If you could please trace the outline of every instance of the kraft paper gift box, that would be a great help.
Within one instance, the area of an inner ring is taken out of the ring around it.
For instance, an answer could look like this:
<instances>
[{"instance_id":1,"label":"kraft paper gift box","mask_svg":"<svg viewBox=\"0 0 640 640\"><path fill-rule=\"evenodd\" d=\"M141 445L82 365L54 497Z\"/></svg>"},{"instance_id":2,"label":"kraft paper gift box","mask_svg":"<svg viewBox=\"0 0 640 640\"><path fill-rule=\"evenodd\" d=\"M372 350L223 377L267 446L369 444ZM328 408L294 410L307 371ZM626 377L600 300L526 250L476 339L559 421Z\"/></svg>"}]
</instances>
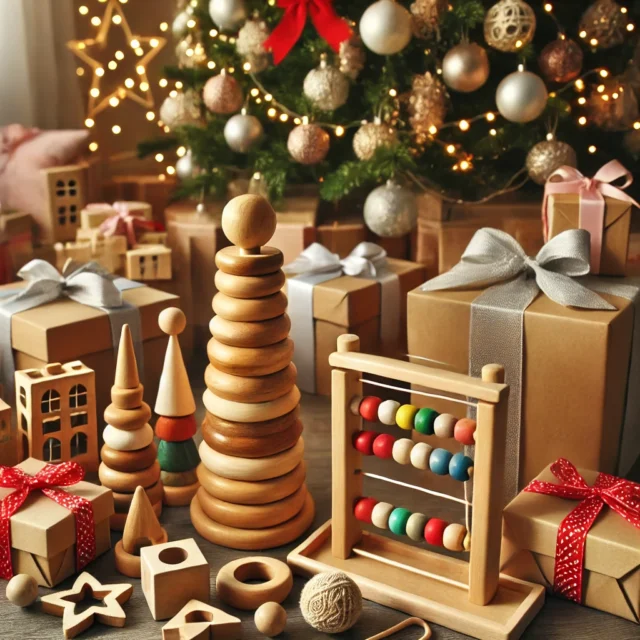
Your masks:
<instances>
[{"instance_id":1,"label":"kraft paper gift box","mask_svg":"<svg viewBox=\"0 0 640 640\"><path fill-rule=\"evenodd\" d=\"M10 520L11 544L11 555L14 574L27 573L37 580L39 586L52 587L77 572L76 561L76 531L74 514L68 509L58 504L39 491L33 491L18 511L13 514ZM113 492L105 487L83 481L74 484L60 489L89 500L92 504L95 525L96 557L109 550L111 546L110 537L109 518L114 512ZM16 466L29 475L34 475L45 466L44 462L29 458ZM12 493L14 489L0 487L0 501Z\"/></svg>"},{"instance_id":2,"label":"kraft paper gift box","mask_svg":"<svg viewBox=\"0 0 640 640\"><path fill-rule=\"evenodd\" d=\"M17 461L17 454L16 431L12 423L12 407L0 398L0 465L7 466L14 466Z\"/></svg>"},{"instance_id":3,"label":"kraft paper gift box","mask_svg":"<svg viewBox=\"0 0 640 640\"><path fill-rule=\"evenodd\" d=\"M131 201L142 202L150 204L152 209L152 219L158 221L163 221L165 210L170 202L177 183L176 177L170 177L163 174L148 175L144 174L114 176L104 185L103 194L106 202L125 201Z\"/></svg>"},{"instance_id":4,"label":"kraft paper gift box","mask_svg":"<svg viewBox=\"0 0 640 640\"><path fill-rule=\"evenodd\" d=\"M606 504L587 534L584 561L582 604L619 616L638 623L640 619L640 531L611 509ZM520 579L541 584L551 590L553 584L558 530L560 523L579 505L578 501L549 495L521 492L505 509L503 515L502 572ZM577 469L589 486L594 486L599 472ZM536 478L556 485L558 481L547 466Z\"/></svg>"},{"instance_id":5,"label":"kraft paper gift box","mask_svg":"<svg viewBox=\"0 0 640 640\"><path fill-rule=\"evenodd\" d=\"M7 252L5 265L10 271L8 282L14 280L19 269L32 258L33 250L33 229L34 223L32 215L18 211L7 211L0 210L0 241L7 244L2 250Z\"/></svg>"},{"instance_id":6,"label":"kraft paper gift box","mask_svg":"<svg viewBox=\"0 0 640 640\"><path fill-rule=\"evenodd\" d=\"M147 220L152 220L152 208L150 204L145 202L129 201L120 201L111 205L107 203L97 203L89 204L82 209L81 214L81 229L86 230L97 229L104 221L113 216L117 215L118 211L117 207L122 206L132 215L139 216Z\"/></svg>"}]
</instances>

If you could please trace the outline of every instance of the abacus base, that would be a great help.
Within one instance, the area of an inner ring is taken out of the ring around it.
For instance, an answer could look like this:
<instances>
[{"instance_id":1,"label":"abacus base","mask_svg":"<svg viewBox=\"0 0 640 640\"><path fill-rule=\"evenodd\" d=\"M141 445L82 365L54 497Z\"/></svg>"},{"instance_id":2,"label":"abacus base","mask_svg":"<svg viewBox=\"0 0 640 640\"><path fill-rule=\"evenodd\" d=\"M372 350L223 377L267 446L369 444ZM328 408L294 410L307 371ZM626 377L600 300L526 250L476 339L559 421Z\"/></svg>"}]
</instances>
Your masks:
<instances>
[{"instance_id":1,"label":"abacus base","mask_svg":"<svg viewBox=\"0 0 640 640\"><path fill-rule=\"evenodd\" d=\"M491 603L483 607L469 603L466 591L460 587L415 573L406 568L391 566L376 559L354 555L345 560L334 557L331 550L331 521L328 521L288 555L287 561L296 573L308 577L326 571L337 570L344 571L358 584L365 598L375 602L482 640L517 640L544 604L544 587L501 575L498 590ZM468 572L468 563L364 531L357 548L369 553L433 574L455 576L461 581Z\"/></svg>"}]
</instances>

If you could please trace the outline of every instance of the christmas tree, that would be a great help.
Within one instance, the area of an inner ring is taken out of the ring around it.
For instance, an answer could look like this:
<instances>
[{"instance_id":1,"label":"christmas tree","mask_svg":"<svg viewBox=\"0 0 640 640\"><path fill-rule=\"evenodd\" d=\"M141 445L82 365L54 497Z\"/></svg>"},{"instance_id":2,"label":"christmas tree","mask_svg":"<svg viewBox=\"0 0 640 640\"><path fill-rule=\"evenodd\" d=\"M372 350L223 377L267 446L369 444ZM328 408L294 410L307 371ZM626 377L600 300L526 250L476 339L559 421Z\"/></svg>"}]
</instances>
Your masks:
<instances>
[{"instance_id":1,"label":"christmas tree","mask_svg":"<svg viewBox=\"0 0 640 640\"><path fill-rule=\"evenodd\" d=\"M366 197L365 220L380 236L407 233L415 219L414 192L432 190L454 200L480 201L523 186L530 180L541 185L552 171L563 164L576 165L587 175L615 157L633 171L640 151L640 119L636 97L640 89L639 53L635 29L640 4L597 0L593 4L568 2L549 3L502 0L496 3L476 0L376 0L267 0L192 0L177 13L173 26L180 65L165 72L181 88L166 100L159 114L174 135L141 145L141 153L154 153L175 144L184 154L177 166L183 193L224 195L228 182L238 175L254 176L251 188L277 199L289 184L319 183L322 198L336 202L359 188ZM393 203L394 218L380 216L379 203Z\"/></svg>"}]
</instances>

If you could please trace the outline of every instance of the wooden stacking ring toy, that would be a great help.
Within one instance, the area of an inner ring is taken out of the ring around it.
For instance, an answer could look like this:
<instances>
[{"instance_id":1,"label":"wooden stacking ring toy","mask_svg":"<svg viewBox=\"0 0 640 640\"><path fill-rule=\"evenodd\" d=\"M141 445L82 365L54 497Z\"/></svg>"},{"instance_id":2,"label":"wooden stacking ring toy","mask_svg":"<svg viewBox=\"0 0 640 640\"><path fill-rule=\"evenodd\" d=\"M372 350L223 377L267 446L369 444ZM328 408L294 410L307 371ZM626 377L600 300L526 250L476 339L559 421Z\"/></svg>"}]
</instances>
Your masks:
<instances>
[{"instance_id":1,"label":"wooden stacking ring toy","mask_svg":"<svg viewBox=\"0 0 640 640\"><path fill-rule=\"evenodd\" d=\"M203 423L203 429L209 427L215 431L227 437L265 437L287 429L299 418L299 410L297 406L295 409L286 414L271 420L250 423L244 424L223 419L210 413L207 414Z\"/></svg>"},{"instance_id":2,"label":"wooden stacking ring toy","mask_svg":"<svg viewBox=\"0 0 640 640\"><path fill-rule=\"evenodd\" d=\"M218 341L212 337L207 346L207 352L210 362L219 370L233 375L246 376L266 376L281 370L287 366L292 360L294 348L293 341L288 338L274 344L258 348L248 348L229 346Z\"/></svg>"},{"instance_id":3,"label":"wooden stacking ring toy","mask_svg":"<svg viewBox=\"0 0 640 640\"><path fill-rule=\"evenodd\" d=\"M184 506L188 505L197 492L200 486L197 482L190 485L174 486L170 486L164 485L164 492L163 501L166 506Z\"/></svg>"},{"instance_id":4,"label":"wooden stacking ring toy","mask_svg":"<svg viewBox=\"0 0 640 640\"><path fill-rule=\"evenodd\" d=\"M130 388L124 388L114 385L111 388L111 396L113 404L117 407L123 409L134 409L140 407L143 402L144 386L140 383L137 387L129 389Z\"/></svg>"},{"instance_id":5,"label":"wooden stacking ring toy","mask_svg":"<svg viewBox=\"0 0 640 640\"><path fill-rule=\"evenodd\" d=\"M219 316L214 316L209 323L210 333L221 343L237 347L261 347L273 344L287 338L289 334L291 323L287 313L263 322L232 322Z\"/></svg>"},{"instance_id":6,"label":"wooden stacking ring toy","mask_svg":"<svg viewBox=\"0 0 640 640\"><path fill-rule=\"evenodd\" d=\"M141 424L145 424L150 420L152 413L149 405L143 402L141 406L131 409L121 409L112 404L108 405L104 413L104 418L107 423L113 425L122 430L134 430L139 428Z\"/></svg>"},{"instance_id":7,"label":"wooden stacking ring toy","mask_svg":"<svg viewBox=\"0 0 640 640\"><path fill-rule=\"evenodd\" d=\"M233 298L222 293L216 294L213 299L212 306L214 313L227 320L243 322L257 322L272 319L285 313L287 308L287 301L286 296L281 292L262 298L246 300Z\"/></svg>"},{"instance_id":8,"label":"wooden stacking ring toy","mask_svg":"<svg viewBox=\"0 0 640 640\"><path fill-rule=\"evenodd\" d=\"M103 431L103 438L106 445L112 449L119 451L132 451L141 449L151 444L154 438L154 432L150 425L146 424L140 429L133 431L126 431L115 428L108 424Z\"/></svg>"},{"instance_id":9,"label":"wooden stacking ring toy","mask_svg":"<svg viewBox=\"0 0 640 640\"><path fill-rule=\"evenodd\" d=\"M139 578L141 573L140 564L140 559L139 550L137 554L127 553L124 549L122 540L118 540L114 548L115 561L116 569L125 576ZM168 538L166 530L162 528L163 535L156 539L147 543L154 545L168 543Z\"/></svg>"},{"instance_id":10,"label":"wooden stacking ring toy","mask_svg":"<svg viewBox=\"0 0 640 640\"><path fill-rule=\"evenodd\" d=\"M116 491L112 491L114 501L114 505L116 513L127 513L131 505L133 499L134 493L121 493ZM162 500L163 494L163 483L160 480L151 486L144 489L152 505Z\"/></svg>"},{"instance_id":11,"label":"wooden stacking ring toy","mask_svg":"<svg viewBox=\"0 0 640 640\"><path fill-rule=\"evenodd\" d=\"M129 513L115 513L110 516L110 528L115 531L122 531L124 528L128 514ZM152 505L153 510L156 516L159 518L162 512L162 508L163 504L161 499L160 501Z\"/></svg>"},{"instance_id":12,"label":"wooden stacking ring toy","mask_svg":"<svg viewBox=\"0 0 640 640\"><path fill-rule=\"evenodd\" d=\"M195 469L182 472L171 472L163 470L161 472L161 480L163 484L167 484L170 486L186 486L198 482L197 474Z\"/></svg>"},{"instance_id":13,"label":"wooden stacking ring toy","mask_svg":"<svg viewBox=\"0 0 640 640\"><path fill-rule=\"evenodd\" d=\"M207 388L203 395L203 400L206 410L219 417L229 421L250 423L259 422L276 418L288 413L295 409L299 404L301 395L299 389L295 386L287 394L271 401L255 403L251 404L226 400L215 395Z\"/></svg>"},{"instance_id":14,"label":"wooden stacking ring toy","mask_svg":"<svg viewBox=\"0 0 640 640\"><path fill-rule=\"evenodd\" d=\"M293 584L293 578L290 568L282 561L268 557L248 557L233 561L225 565L219 570L216 580L216 589L219 599L226 604L235 608L243 610L255 610L267 602L281 603L290 594ZM259 584L246 584L246 580L267 580Z\"/></svg>"},{"instance_id":15,"label":"wooden stacking ring toy","mask_svg":"<svg viewBox=\"0 0 640 640\"><path fill-rule=\"evenodd\" d=\"M227 247L217 252L215 257L215 261L217 268L229 274L245 276L255 276L273 273L279 270L283 265L284 260L283 255L279 250L273 247L262 246L260 254L248 255L242 252L239 247Z\"/></svg>"},{"instance_id":16,"label":"wooden stacking ring toy","mask_svg":"<svg viewBox=\"0 0 640 640\"><path fill-rule=\"evenodd\" d=\"M151 466L157 458L157 447L153 442L149 445L139 450L127 451L118 451L106 445L103 446L100 453L100 458L105 465L114 470L123 472L143 470Z\"/></svg>"},{"instance_id":17,"label":"wooden stacking ring toy","mask_svg":"<svg viewBox=\"0 0 640 640\"><path fill-rule=\"evenodd\" d=\"M98 471L99 479L102 484L117 492L128 492L133 493L138 485L147 488L155 484L160 479L160 466L157 460L151 466L146 469L134 472L122 472L111 469L103 463L100 464Z\"/></svg>"},{"instance_id":18,"label":"wooden stacking ring toy","mask_svg":"<svg viewBox=\"0 0 640 640\"><path fill-rule=\"evenodd\" d=\"M205 371L205 385L218 396L227 400L241 402L249 398L254 402L261 402L274 400L286 394L292 389L296 382L297 372L295 365L291 363L279 371L265 376L249 377L236 376L222 371L210 364Z\"/></svg>"},{"instance_id":19,"label":"wooden stacking ring toy","mask_svg":"<svg viewBox=\"0 0 640 640\"><path fill-rule=\"evenodd\" d=\"M235 298L244 299L260 298L275 294L281 290L285 282L285 274L280 270L273 273L260 276L243 276L226 273L222 270L218 270L215 275L214 279L216 288L224 294Z\"/></svg>"}]
</instances>

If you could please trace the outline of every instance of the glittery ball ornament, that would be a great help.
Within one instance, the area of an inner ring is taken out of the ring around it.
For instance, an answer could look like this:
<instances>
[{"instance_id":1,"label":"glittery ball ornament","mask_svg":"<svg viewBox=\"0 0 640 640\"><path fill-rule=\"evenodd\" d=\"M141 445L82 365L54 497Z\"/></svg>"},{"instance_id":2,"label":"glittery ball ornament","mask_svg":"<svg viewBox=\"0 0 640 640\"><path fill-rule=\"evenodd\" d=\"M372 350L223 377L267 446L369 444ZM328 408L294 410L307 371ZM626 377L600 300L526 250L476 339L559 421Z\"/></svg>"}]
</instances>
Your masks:
<instances>
[{"instance_id":1,"label":"glittery ball ornament","mask_svg":"<svg viewBox=\"0 0 640 640\"><path fill-rule=\"evenodd\" d=\"M205 84L203 90L203 100L206 106L211 112L222 115L235 113L242 107L243 101L243 96L241 88L235 78L228 74L223 70L219 75L209 78Z\"/></svg>"},{"instance_id":2,"label":"glittery ball ornament","mask_svg":"<svg viewBox=\"0 0 640 640\"><path fill-rule=\"evenodd\" d=\"M264 21L260 20L248 20L240 30L236 42L236 48L238 52L243 59L251 64L251 70L257 74L267 68L269 64L269 54L264 50L263 44L269 36L269 31Z\"/></svg>"},{"instance_id":3,"label":"glittery ball ornament","mask_svg":"<svg viewBox=\"0 0 640 640\"><path fill-rule=\"evenodd\" d=\"M380 118L376 118L372 123L363 124L356 133L353 140L353 146L356 156L361 160L368 160L372 158L378 148L384 146L389 147L397 144L397 136L395 130L388 125L383 123Z\"/></svg>"},{"instance_id":4,"label":"glittery ball ornament","mask_svg":"<svg viewBox=\"0 0 640 640\"><path fill-rule=\"evenodd\" d=\"M209 14L215 25L222 31L235 31L243 22L246 18L246 10L244 0L210 0L209 7Z\"/></svg>"},{"instance_id":5,"label":"glittery ball ornament","mask_svg":"<svg viewBox=\"0 0 640 640\"><path fill-rule=\"evenodd\" d=\"M573 148L566 143L555 139L542 141L538 143L531 148L527 156L526 163L526 167L530 178L537 184L544 185L551 174L556 170L562 166L566 166L577 167L577 157Z\"/></svg>"},{"instance_id":6,"label":"glittery ball ornament","mask_svg":"<svg viewBox=\"0 0 640 640\"><path fill-rule=\"evenodd\" d=\"M188 35L180 41L176 47L176 56L179 66L183 68L194 68L204 66L208 60L204 46L191 35Z\"/></svg>"},{"instance_id":7,"label":"glittery ball ornament","mask_svg":"<svg viewBox=\"0 0 640 640\"><path fill-rule=\"evenodd\" d=\"M415 37L422 38L427 38L437 31L440 18L447 8L448 0L417 0L410 5L410 10L412 18L413 33Z\"/></svg>"},{"instance_id":8,"label":"glittery ball ornament","mask_svg":"<svg viewBox=\"0 0 640 640\"><path fill-rule=\"evenodd\" d=\"M506 76L499 84L496 93L496 105L501 115L509 121L517 123L526 123L534 120L542 114L546 107L548 96L547 90L543 80L534 73L526 71L516 71Z\"/></svg>"},{"instance_id":9,"label":"glittery ball ornament","mask_svg":"<svg viewBox=\"0 0 640 640\"><path fill-rule=\"evenodd\" d=\"M379 0L367 8L360 19L359 30L362 40L367 48L380 55L392 55L398 53L406 47L412 38L412 21L411 14L400 4L392 0Z\"/></svg>"},{"instance_id":10,"label":"glittery ball ornament","mask_svg":"<svg viewBox=\"0 0 640 640\"><path fill-rule=\"evenodd\" d=\"M233 115L226 123L224 129L224 134L225 140L231 149L238 153L246 153L259 142L263 135L264 131L261 123L255 116L247 114L244 108L240 114Z\"/></svg>"},{"instance_id":11,"label":"glittery ball ornament","mask_svg":"<svg viewBox=\"0 0 640 640\"><path fill-rule=\"evenodd\" d=\"M362 41L357 34L353 34L349 39L344 41L340 44L339 57L339 68L342 73L353 81L355 81L365 65L366 59L366 54L363 48Z\"/></svg>"},{"instance_id":12,"label":"glittery ball ornament","mask_svg":"<svg viewBox=\"0 0 640 640\"><path fill-rule=\"evenodd\" d=\"M423 75L415 76L413 80L408 109L410 117L410 125L416 136L417 141L421 144L426 141L432 128L438 129L443 124L447 109L446 89L437 77L428 72Z\"/></svg>"},{"instance_id":13,"label":"glittery ball ornament","mask_svg":"<svg viewBox=\"0 0 640 640\"><path fill-rule=\"evenodd\" d=\"M560 83L566 83L578 77L582 68L583 62L583 52L579 45L573 40L566 38L559 38L545 45L540 55L538 61L540 72L547 82Z\"/></svg>"},{"instance_id":14,"label":"glittery ball ornament","mask_svg":"<svg viewBox=\"0 0 640 640\"><path fill-rule=\"evenodd\" d=\"M292 129L288 137L287 146L289 152L295 161L301 164L308 165L316 164L323 161L328 154L330 143L330 139L329 134L316 124L301 124Z\"/></svg>"},{"instance_id":15,"label":"glittery ball ornament","mask_svg":"<svg viewBox=\"0 0 640 640\"><path fill-rule=\"evenodd\" d=\"M598 0L587 9L580 20L578 31L585 40L590 43L600 48L607 49L620 44L624 41L628 22L628 12L623 12L621 6L612 0Z\"/></svg>"},{"instance_id":16,"label":"glittery ball ornament","mask_svg":"<svg viewBox=\"0 0 640 640\"><path fill-rule=\"evenodd\" d=\"M442 64L443 78L446 85L453 90L465 93L472 92L484 85L489 76L489 60L485 49L475 43L461 43L449 50L445 56Z\"/></svg>"},{"instance_id":17,"label":"glittery ball ornament","mask_svg":"<svg viewBox=\"0 0 640 640\"><path fill-rule=\"evenodd\" d=\"M530 6L522 0L501 0L489 9L485 17L484 26L484 33L487 44L500 51L507 52L516 51L530 42L534 36L536 25L535 14Z\"/></svg>"},{"instance_id":18,"label":"glittery ball ornament","mask_svg":"<svg viewBox=\"0 0 640 640\"><path fill-rule=\"evenodd\" d=\"M381 237L400 237L412 231L416 224L418 212L417 200L413 192L394 181L389 179L386 184L374 189L367 197L364 206L364 222L371 231Z\"/></svg>"},{"instance_id":19,"label":"glittery ball ornament","mask_svg":"<svg viewBox=\"0 0 640 640\"><path fill-rule=\"evenodd\" d=\"M316 69L312 69L306 76L303 85L303 91L306 97L312 102L315 107L324 111L332 111L340 107L346 103L349 93L349 82L347 77L338 69L332 66L327 63L326 57L323 57L319 65Z\"/></svg>"},{"instance_id":20,"label":"glittery ball ornament","mask_svg":"<svg viewBox=\"0 0 640 640\"><path fill-rule=\"evenodd\" d=\"M609 131L622 131L631 128L640 116L638 101L631 85L622 77L610 77L602 81L604 92L592 92L588 102L588 109L591 122L602 129Z\"/></svg>"},{"instance_id":21,"label":"glittery ball ornament","mask_svg":"<svg viewBox=\"0 0 640 640\"><path fill-rule=\"evenodd\" d=\"M193 91L188 91L183 93L178 93L174 96L168 96L163 102L159 110L159 117L162 122L171 129L178 126L185 125L192 125L197 124L200 120L200 112L198 95Z\"/></svg>"}]
</instances>

